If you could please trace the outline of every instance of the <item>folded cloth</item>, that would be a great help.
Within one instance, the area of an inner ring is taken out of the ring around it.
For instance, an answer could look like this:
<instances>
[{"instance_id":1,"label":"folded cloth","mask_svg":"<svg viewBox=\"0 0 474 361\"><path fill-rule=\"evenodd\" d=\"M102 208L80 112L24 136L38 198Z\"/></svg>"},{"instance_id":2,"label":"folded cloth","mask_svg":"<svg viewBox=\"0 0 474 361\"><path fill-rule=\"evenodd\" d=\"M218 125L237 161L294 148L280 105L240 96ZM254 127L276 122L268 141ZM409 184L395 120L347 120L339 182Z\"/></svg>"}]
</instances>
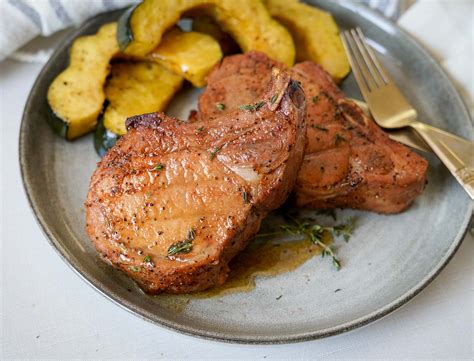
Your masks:
<instances>
[{"instance_id":1,"label":"folded cloth","mask_svg":"<svg viewBox=\"0 0 474 361\"><path fill-rule=\"evenodd\" d=\"M470 0L440 1L426 0L419 0L399 19L398 24L424 45L447 72L463 96L471 112L471 118L474 113L474 68L473 64L474 46L474 2Z\"/></svg>"},{"instance_id":2,"label":"folded cloth","mask_svg":"<svg viewBox=\"0 0 474 361\"><path fill-rule=\"evenodd\" d=\"M32 39L39 35L47 36L67 27L79 25L89 18L99 13L118 9L137 2L139 0L0 0L0 61L1 61Z\"/></svg>"}]
</instances>

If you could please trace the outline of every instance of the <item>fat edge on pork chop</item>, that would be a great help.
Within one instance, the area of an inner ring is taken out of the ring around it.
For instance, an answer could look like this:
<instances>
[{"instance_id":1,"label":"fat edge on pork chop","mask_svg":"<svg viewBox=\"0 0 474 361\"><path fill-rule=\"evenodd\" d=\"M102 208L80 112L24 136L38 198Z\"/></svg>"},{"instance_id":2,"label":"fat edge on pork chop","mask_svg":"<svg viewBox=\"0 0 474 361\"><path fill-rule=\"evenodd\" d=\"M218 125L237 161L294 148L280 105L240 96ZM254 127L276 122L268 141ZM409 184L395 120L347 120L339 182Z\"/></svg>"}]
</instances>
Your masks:
<instances>
[{"instance_id":1,"label":"fat edge on pork chop","mask_svg":"<svg viewBox=\"0 0 474 361\"><path fill-rule=\"evenodd\" d=\"M258 231L262 218L285 202L294 185L297 172L301 164L306 143L305 96L298 83L291 80L287 72L276 72L265 93L256 99L245 109L235 109L221 116L189 123L168 117L160 112L132 117L127 120L128 131L104 157L99 163L92 177L86 204L86 230L102 258L134 279L145 292L152 294L163 292L184 293L202 290L224 283L228 273L228 263Z\"/></svg>"},{"instance_id":2,"label":"fat edge on pork chop","mask_svg":"<svg viewBox=\"0 0 474 361\"><path fill-rule=\"evenodd\" d=\"M299 172L293 194L291 198L294 206L310 208L354 208L383 213L397 213L405 210L424 189L426 181L427 161L416 153L399 143L390 139L356 104L345 98L331 78L321 67L311 62L302 62L289 69L292 78L300 82L307 98L307 143L303 164ZM270 59L264 53L250 52L245 54L227 57L215 67L208 77L208 86L200 96L197 113L193 113L190 120L220 116L223 112L230 111L259 97L270 79L272 68L277 67L284 69L284 65ZM219 109L215 104L223 104Z\"/></svg>"}]
</instances>

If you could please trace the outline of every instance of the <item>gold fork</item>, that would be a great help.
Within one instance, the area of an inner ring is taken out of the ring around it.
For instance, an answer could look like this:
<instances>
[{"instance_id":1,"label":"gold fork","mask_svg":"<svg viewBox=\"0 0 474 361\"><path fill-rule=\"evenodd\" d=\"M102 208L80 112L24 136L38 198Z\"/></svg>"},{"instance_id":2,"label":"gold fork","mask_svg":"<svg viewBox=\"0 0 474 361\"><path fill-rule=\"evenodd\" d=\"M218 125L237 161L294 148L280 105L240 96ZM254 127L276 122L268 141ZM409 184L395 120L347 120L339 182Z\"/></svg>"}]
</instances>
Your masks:
<instances>
[{"instance_id":1,"label":"gold fork","mask_svg":"<svg viewBox=\"0 0 474 361\"><path fill-rule=\"evenodd\" d=\"M422 137L466 191L473 200L474 198L474 143L427 124L417 121L417 111L409 104L387 72L383 67L367 42L360 28L341 32L341 38L357 83L374 119L380 127L392 129L406 127L411 127Z\"/></svg>"}]
</instances>

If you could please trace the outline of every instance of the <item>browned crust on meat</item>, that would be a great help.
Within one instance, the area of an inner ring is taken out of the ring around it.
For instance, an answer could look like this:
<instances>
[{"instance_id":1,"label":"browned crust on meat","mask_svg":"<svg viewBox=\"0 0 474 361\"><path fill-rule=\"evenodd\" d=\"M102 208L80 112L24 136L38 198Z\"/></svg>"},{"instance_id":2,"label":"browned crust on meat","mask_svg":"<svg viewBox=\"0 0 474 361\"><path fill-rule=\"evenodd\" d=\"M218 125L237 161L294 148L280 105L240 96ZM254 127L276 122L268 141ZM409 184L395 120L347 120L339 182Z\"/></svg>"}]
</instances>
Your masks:
<instances>
[{"instance_id":1,"label":"browned crust on meat","mask_svg":"<svg viewBox=\"0 0 474 361\"><path fill-rule=\"evenodd\" d=\"M262 218L285 201L294 185L305 147L305 98L299 84L291 81L287 73L277 72L266 93L261 98L263 104L253 111L235 110L213 120L202 119L193 123L181 122L160 113L145 114L127 119L128 131L102 159L92 177L86 204L86 230L102 258L134 279L146 293L156 294L161 292L184 293L202 290L223 283L228 275L228 263L258 231ZM187 253L169 254L169 246L188 238L192 229L192 249ZM270 102L276 93L278 101Z\"/></svg>"},{"instance_id":2,"label":"browned crust on meat","mask_svg":"<svg viewBox=\"0 0 474 361\"><path fill-rule=\"evenodd\" d=\"M304 160L291 199L295 206L313 208L355 208L384 213L398 213L408 208L415 198L421 194L426 184L427 161L417 154L399 143L392 140L355 104L347 100L328 74L319 66L311 62L302 62L289 69L292 78L300 82L307 97L307 143ZM270 69L276 67L284 68L283 64L278 64L261 53L251 52L246 54L228 57L210 74L207 88L199 99L199 112L194 118L218 115L215 105L216 101L226 102L226 112L255 98L265 87L269 78Z\"/></svg>"}]
</instances>

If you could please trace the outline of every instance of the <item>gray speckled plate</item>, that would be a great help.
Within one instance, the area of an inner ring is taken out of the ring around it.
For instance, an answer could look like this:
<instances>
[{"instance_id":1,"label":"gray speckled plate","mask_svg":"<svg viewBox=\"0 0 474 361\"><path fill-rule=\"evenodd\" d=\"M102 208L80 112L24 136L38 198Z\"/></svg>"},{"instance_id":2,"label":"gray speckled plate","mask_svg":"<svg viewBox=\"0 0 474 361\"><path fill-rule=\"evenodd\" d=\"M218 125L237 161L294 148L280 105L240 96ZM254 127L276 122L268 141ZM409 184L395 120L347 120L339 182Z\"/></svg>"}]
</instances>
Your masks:
<instances>
[{"instance_id":1,"label":"gray speckled plate","mask_svg":"<svg viewBox=\"0 0 474 361\"><path fill-rule=\"evenodd\" d=\"M246 293L238 293L218 298L192 300L182 312L175 312L164 306L159 297L146 296L128 279L99 260L84 230L85 216L83 206L89 180L98 158L94 151L90 135L70 143L55 136L46 123L46 90L51 81L67 65L69 44L76 36L94 32L103 23L117 18L118 13L110 13L91 19L61 44L45 66L34 85L25 108L20 135L20 160L25 188L36 217L50 242L60 255L80 276L104 295L124 308L149 321L189 334L226 341L248 343L282 343L326 337L365 325L391 312L409 300L430 283L449 261L460 244L472 213L472 205L467 196L436 158L430 157L429 183L425 192L407 212L392 217L353 211L340 211L339 215L358 213L359 224L351 241L340 248L339 254L345 265L337 273L324 258L314 257L294 271L271 278L258 278L256 290ZM422 120L472 139L472 125L465 107L450 80L422 48L396 26L361 5L321 1L321 7L330 10L342 27L360 26L379 52L384 63L418 111ZM169 109L169 113L185 118L196 101L196 91L189 90L182 92ZM344 80L343 88L349 96L360 98L353 77Z\"/></svg>"}]
</instances>

